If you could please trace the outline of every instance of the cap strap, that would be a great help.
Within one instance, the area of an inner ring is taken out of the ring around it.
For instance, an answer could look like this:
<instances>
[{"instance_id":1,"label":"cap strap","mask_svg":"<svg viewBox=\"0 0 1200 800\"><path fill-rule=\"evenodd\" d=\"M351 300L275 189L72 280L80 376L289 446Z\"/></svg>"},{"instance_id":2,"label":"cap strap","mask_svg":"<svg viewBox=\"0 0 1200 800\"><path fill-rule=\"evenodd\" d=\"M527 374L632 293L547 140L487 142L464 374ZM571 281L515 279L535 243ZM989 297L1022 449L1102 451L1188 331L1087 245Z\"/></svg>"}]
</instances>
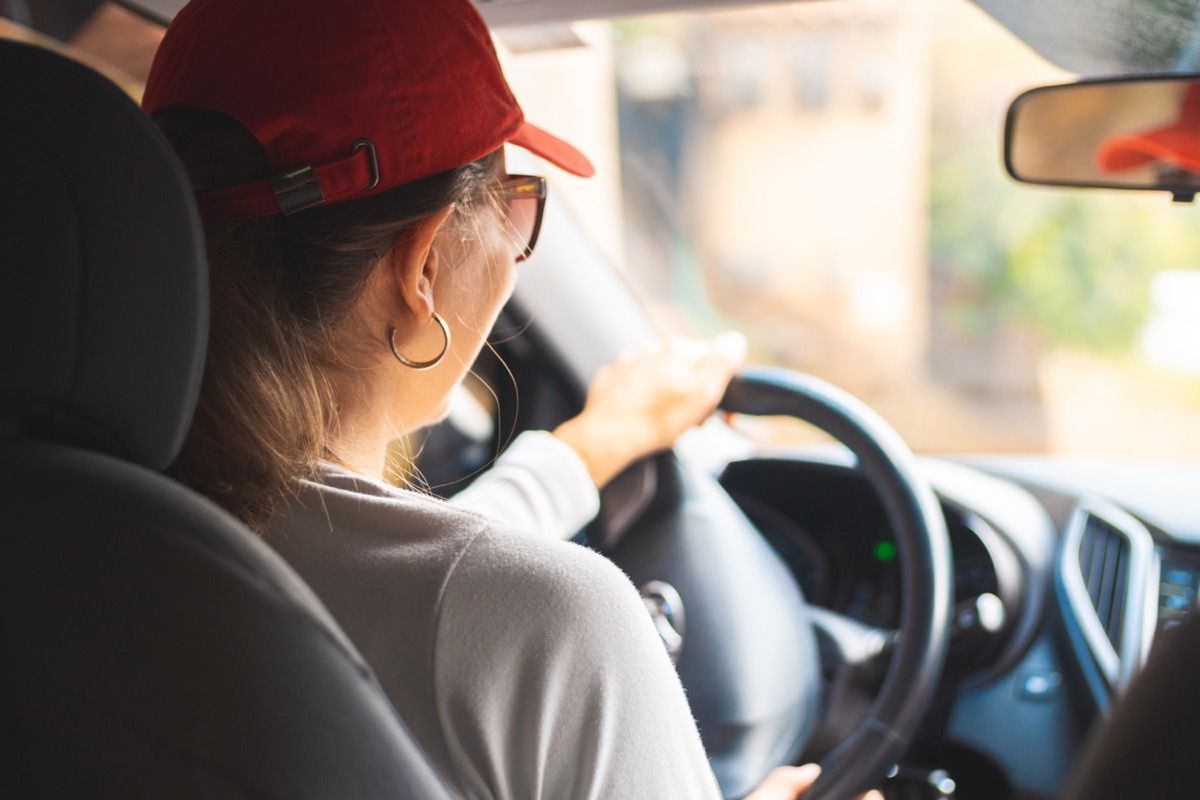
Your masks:
<instances>
[{"instance_id":1,"label":"cap strap","mask_svg":"<svg viewBox=\"0 0 1200 800\"><path fill-rule=\"evenodd\" d=\"M354 143L350 154L339 160L315 167L305 166L277 175L270 179L250 182L199 193L197 197L202 215L208 219L237 220L264 217L281 213L288 215L316 206L348 199L377 187L381 181L375 147L370 140L360 139Z\"/></svg>"}]
</instances>

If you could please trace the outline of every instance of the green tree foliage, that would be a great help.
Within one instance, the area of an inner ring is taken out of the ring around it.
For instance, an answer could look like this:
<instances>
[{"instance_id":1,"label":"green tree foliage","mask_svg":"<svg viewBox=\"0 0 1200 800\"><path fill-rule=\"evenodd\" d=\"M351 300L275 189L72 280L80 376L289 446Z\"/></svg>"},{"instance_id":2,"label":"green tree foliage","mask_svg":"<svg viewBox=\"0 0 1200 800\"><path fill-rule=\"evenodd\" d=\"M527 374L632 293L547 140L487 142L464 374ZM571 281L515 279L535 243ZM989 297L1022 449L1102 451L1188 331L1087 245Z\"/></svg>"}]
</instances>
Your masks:
<instances>
[{"instance_id":1,"label":"green tree foliage","mask_svg":"<svg viewBox=\"0 0 1200 800\"><path fill-rule=\"evenodd\" d=\"M947 312L965 335L989 335L1006 322L1018 322L1032 328L1049 343L1077 346L1097 351L1117 351L1131 347L1150 310L1149 286L1152 275L1160 270L1200 268L1200 215L1191 207L1172 206L1166 194L1141 195L1125 192L1043 188L1017 185L1006 178L986 149L949 150L942 141L944 157L934 156L931 177L931 259L935 270L974 285L971 300Z\"/></svg>"}]
</instances>

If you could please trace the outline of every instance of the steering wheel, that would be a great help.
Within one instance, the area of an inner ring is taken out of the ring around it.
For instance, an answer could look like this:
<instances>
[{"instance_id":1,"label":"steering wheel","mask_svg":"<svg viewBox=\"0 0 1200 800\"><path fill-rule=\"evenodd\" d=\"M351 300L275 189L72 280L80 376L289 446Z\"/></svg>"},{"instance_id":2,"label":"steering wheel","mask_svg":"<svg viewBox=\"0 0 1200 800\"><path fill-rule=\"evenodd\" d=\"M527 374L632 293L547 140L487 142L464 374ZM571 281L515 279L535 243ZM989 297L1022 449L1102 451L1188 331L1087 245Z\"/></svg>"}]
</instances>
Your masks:
<instances>
[{"instance_id":1,"label":"steering wheel","mask_svg":"<svg viewBox=\"0 0 1200 800\"><path fill-rule=\"evenodd\" d=\"M793 573L711 475L687 468L669 452L636 466L604 490L595 540L641 589L649 611L674 658L720 787L726 798L740 798L754 789L774 766L796 762L808 745L819 720L824 685L817 643L819 631L840 672L888 662L882 684L865 714L849 734L821 758L822 774L804 800L853 797L877 784L905 750L933 698L948 647L953 571L944 518L931 488L919 474L912 454L892 428L862 402L821 380L780 369L756 368L745 371L731 383L720 408L750 415L786 415L808 422L842 442L857 458L857 467L880 496L896 540L901 574L900 628L897 632L880 631L826 609L808 606ZM652 498L639 505L637 496Z\"/></svg>"}]
</instances>

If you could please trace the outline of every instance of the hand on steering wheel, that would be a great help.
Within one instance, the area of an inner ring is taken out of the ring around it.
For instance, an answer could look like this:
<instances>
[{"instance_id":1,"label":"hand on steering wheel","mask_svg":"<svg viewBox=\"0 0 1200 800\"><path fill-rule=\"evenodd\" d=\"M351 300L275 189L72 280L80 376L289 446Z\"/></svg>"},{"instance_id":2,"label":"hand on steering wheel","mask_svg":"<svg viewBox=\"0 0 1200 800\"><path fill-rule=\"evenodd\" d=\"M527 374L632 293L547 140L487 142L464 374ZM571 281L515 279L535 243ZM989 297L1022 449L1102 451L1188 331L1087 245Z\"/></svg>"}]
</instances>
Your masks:
<instances>
[{"instance_id":1,"label":"hand on steering wheel","mask_svg":"<svg viewBox=\"0 0 1200 800\"><path fill-rule=\"evenodd\" d=\"M819 776L821 771L819 765L807 764L799 767L780 767L771 771L761 785L743 800L795 800L802 797L805 791L810 788ZM872 790L860 796L860 800L883 800L882 794L876 790Z\"/></svg>"},{"instance_id":2,"label":"hand on steering wheel","mask_svg":"<svg viewBox=\"0 0 1200 800\"><path fill-rule=\"evenodd\" d=\"M672 338L626 354L598 372L589 388L584 411L556 429L553 434L571 446L580 456L597 486L601 487L628 465L651 454L669 449L684 431L704 421L714 410L746 356L746 340L740 333L728 332L709 340Z\"/></svg>"}]
</instances>

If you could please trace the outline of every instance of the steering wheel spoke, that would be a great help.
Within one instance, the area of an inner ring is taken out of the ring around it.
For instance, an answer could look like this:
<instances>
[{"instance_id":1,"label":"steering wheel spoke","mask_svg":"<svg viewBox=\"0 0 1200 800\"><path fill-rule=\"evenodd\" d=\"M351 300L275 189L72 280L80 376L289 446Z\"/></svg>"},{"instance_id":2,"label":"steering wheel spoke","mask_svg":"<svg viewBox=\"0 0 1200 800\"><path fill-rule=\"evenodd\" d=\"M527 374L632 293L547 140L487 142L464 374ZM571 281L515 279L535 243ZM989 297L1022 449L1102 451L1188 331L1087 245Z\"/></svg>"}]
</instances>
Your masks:
<instances>
[{"instance_id":1,"label":"steering wheel spoke","mask_svg":"<svg viewBox=\"0 0 1200 800\"><path fill-rule=\"evenodd\" d=\"M897 632L865 624L849 616L819 606L809 606L808 610L816 633L823 666L838 668L846 666L863 667L879 664L888 658L896 641Z\"/></svg>"}]
</instances>

